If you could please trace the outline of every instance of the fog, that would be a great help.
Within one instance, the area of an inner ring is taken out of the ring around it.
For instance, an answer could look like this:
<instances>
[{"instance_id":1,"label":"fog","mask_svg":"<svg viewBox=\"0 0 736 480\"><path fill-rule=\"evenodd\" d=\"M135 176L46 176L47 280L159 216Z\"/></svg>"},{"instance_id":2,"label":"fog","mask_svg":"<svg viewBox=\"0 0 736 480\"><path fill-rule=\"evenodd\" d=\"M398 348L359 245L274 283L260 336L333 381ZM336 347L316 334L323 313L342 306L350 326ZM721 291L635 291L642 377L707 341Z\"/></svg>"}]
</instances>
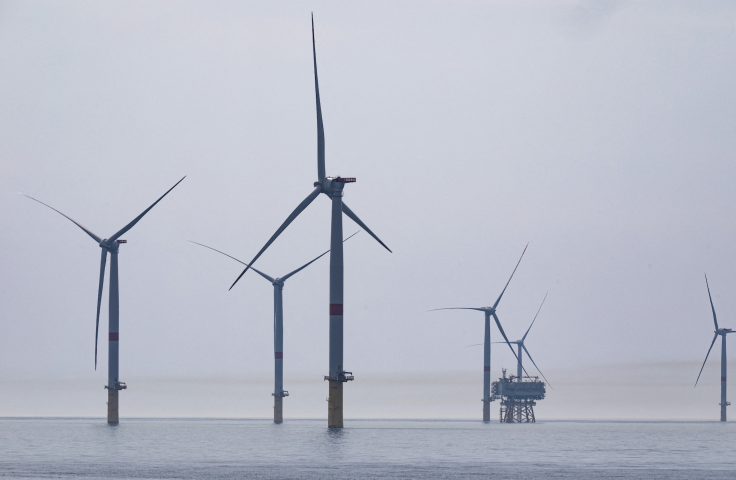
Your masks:
<instances>
[{"instance_id":1,"label":"fog","mask_svg":"<svg viewBox=\"0 0 736 480\"><path fill-rule=\"evenodd\" d=\"M328 174L356 177L345 189L345 202L394 251L390 254L364 232L345 244L345 366L357 379L345 387L345 418L481 418L482 347L466 347L483 341L483 315L477 311L428 311L440 307L493 305L527 243L529 247L497 311L511 341L523 336L547 291L549 296L527 339L527 347L552 386L537 408L537 418L718 418L720 341L713 349L698 387L692 388L714 332L703 274L707 272L720 327L736 328L735 188L736 106L736 5L730 2L442 2L0 2L0 12L0 415L105 416L108 342L99 342L99 367L94 371L94 331L100 248L66 218L16 193L35 196L106 238L124 226L184 175L188 177L126 235L120 250L120 379L130 387L121 393L121 416L271 417L273 365L272 286L251 271L229 292L242 266L188 241L202 242L248 262L311 189L316 177L316 127L310 13L314 12ZM328 257L289 279L284 290L284 349L285 417L326 417L328 349ZM273 277L286 274L329 248L329 202L321 196L284 232L255 265ZM492 379L516 367L507 346L492 346ZM103 340L107 331L107 278L99 332ZM345 217L345 236L359 228Z\"/></svg>"}]
</instances>

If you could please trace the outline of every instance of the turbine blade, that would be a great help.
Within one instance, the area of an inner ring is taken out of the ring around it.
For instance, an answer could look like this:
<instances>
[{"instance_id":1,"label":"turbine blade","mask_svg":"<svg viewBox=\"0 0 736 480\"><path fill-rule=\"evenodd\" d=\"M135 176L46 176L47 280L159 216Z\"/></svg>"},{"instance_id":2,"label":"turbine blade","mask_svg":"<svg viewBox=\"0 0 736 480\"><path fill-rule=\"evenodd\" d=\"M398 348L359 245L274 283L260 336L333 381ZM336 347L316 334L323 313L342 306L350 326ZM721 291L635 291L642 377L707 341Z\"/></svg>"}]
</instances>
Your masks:
<instances>
[{"instance_id":1,"label":"turbine blade","mask_svg":"<svg viewBox=\"0 0 736 480\"><path fill-rule=\"evenodd\" d=\"M480 311L484 312L486 310L481 308L460 307L450 307L448 308L440 308L436 309L428 310L429 312L434 311L456 309L473 310Z\"/></svg>"},{"instance_id":2,"label":"turbine blade","mask_svg":"<svg viewBox=\"0 0 736 480\"><path fill-rule=\"evenodd\" d=\"M230 258L242 264L247 266L246 263L230 255L218 250L203 244L193 241L189 242L196 244L214 251ZM259 271L251 266L250 268L272 283L275 281L274 279L264 273Z\"/></svg>"},{"instance_id":3,"label":"turbine blade","mask_svg":"<svg viewBox=\"0 0 736 480\"><path fill-rule=\"evenodd\" d=\"M98 244L102 242L101 238L79 223L56 209L28 195L19 192L19 194L24 196L41 204L55 211L71 221L80 228L98 243Z\"/></svg>"},{"instance_id":4,"label":"turbine blade","mask_svg":"<svg viewBox=\"0 0 736 480\"><path fill-rule=\"evenodd\" d=\"M297 269L280 278L281 282L286 280L295 274L299 272L316 261L321 258L328 253L329 253L329 250L315 258L309 262L303 265Z\"/></svg>"},{"instance_id":5,"label":"turbine blade","mask_svg":"<svg viewBox=\"0 0 736 480\"><path fill-rule=\"evenodd\" d=\"M302 270L322 257L327 254L331 250L328 250L311 261L297 269L282 277L280 277L280 281L285 281L292 276ZM346 238L343 242L344 243L361 231L359 231Z\"/></svg>"},{"instance_id":6,"label":"turbine blade","mask_svg":"<svg viewBox=\"0 0 736 480\"><path fill-rule=\"evenodd\" d=\"M518 364L519 360L517 355L507 337L505 333L495 312L493 312L492 315L498 328L504 339L506 344L508 345ZM525 373L529 374L525 369L522 363L522 368Z\"/></svg>"},{"instance_id":7,"label":"turbine blade","mask_svg":"<svg viewBox=\"0 0 736 480\"><path fill-rule=\"evenodd\" d=\"M521 341L523 342L526 338L538 315L546 299L547 295L547 293L546 293L542 303L541 304L534 318L532 324L531 322L530 326L524 336L523 336Z\"/></svg>"},{"instance_id":8,"label":"turbine blade","mask_svg":"<svg viewBox=\"0 0 736 480\"><path fill-rule=\"evenodd\" d=\"M714 336L713 340L709 349L707 353L704 361L698 376L695 383L694 387L696 387L703 370L704 366L707 361L707 359L712 348L718 336L718 333L715 333Z\"/></svg>"},{"instance_id":9,"label":"turbine blade","mask_svg":"<svg viewBox=\"0 0 736 480\"><path fill-rule=\"evenodd\" d=\"M131 229L142 218L173 189L187 177L185 176L180 180L149 207L143 212L128 224L120 230L107 240L108 243L111 244L121 236Z\"/></svg>"},{"instance_id":10,"label":"turbine blade","mask_svg":"<svg viewBox=\"0 0 736 480\"><path fill-rule=\"evenodd\" d=\"M316 50L313 15L312 13L312 26L313 48L313 57L314 67L315 85L317 120L318 146L318 181L321 182L326 178L325 169L325 144L323 123L319 90L316 57Z\"/></svg>"},{"instance_id":11,"label":"turbine blade","mask_svg":"<svg viewBox=\"0 0 736 480\"><path fill-rule=\"evenodd\" d=\"M526 353L540 374L552 389L551 384L546 378L538 367L529 353L526 347L522 343L522 348Z\"/></svg>"},{"instance_id":12,"label":"turbine blade","mask_svg":"<svg viewBox=\"0 0 736 480\"><path fill-rule=\"evenodd\" d=\"M363 229L377 241L385 248L392 253L392 251L371 231L357 216L344 202L342 203L343 212Z\"/></svg>"},{"instance_id":13,"label":"turbine blade","mask_svg":"<svg viewBox=\"0 0 736 480\"><path fill-rule=\"evenodd\" d=\"M313 190L296 208L283 223L266 244L257 254L249 264L246 264L246 267L243 271L231 286L230 291L250 267L275 240L302 211L306 209L313 200L318 196L321 191L321 186L317 185Z\"/></svg>"},{"instance_id":14,"label":"turbine blade","mask_svg":"<svg viewBox=\"0 0 736 480\"><path fill-rule=\"evenodd\" d=\"M707 274L705 277L707 289L708 290L709 298L712 310L715 327L716 331L717 330L719 329L717 321L716 314L713 304L711 294L709 290L709 288L707 278Z\"/></svg>"},{"instance_id":15,"label":"turbine blade","mask_svg":"<svg viewBox=\"0 0 736 480\"><path fill-rule=\"evenodd\" d=\"M466 346L467 347L480 346L485 344L483 343L479 343L481 344L474 344ZM493 343L498 343L496 342L495 342ZM501 343L503 343L502 341Z\"/></svg>"},{"instance_id":16,"label":"turbine blade","mask_svg":"<svg viewBox=\"0 0 736 480\"><path fill-rule=\"evenodd\" d=\"M100 269L100 275L98 293L96 320L95 345L95 371L97 364L97 352L98 342L99 322L101 302L102 295L104 282L104 278L106 266L107 252L108 254L107 248L101 248L102 251Z\"/></svg>"},{"instance_id":17,"label":"turbine blade","mask_svg":"<svg viewBox=\"0 0 736 480\"><path fill-rule=\"evenodd\" d=\"M348 241L346 240L348 240L356 235L362 231L360 230L357 231L348 237L342 242L344 243Z\"/></svg>"},{"instance_id":18,"label":"turbine blade","mask_svg":"<svg viewBox=\"0 0 736 480\"><path fill-rule=\"evenodd\" d=\"M497 300L493 306L494 311L495 309L499 303L515 272L519 265L528 245L529 244L527 244L519 260L506 285Z\"/></svg>"}]
</instances>

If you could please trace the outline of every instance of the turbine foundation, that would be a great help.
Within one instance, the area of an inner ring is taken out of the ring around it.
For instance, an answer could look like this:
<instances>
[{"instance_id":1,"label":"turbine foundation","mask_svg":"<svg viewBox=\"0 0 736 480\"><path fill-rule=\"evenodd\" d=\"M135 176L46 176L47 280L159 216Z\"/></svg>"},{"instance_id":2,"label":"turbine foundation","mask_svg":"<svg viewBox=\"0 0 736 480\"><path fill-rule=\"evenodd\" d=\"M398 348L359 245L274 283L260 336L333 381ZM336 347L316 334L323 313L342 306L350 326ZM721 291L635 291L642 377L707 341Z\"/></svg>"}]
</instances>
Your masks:
<instances>
[{"instance_id":1,"label":"turbine foundation","mask_svg":"<svg viewBox=\"0 0 736 480\"><path fill-rule=\"evenodd\" d=\"M108 400L107 404L108 408L107 419L108 424L118 424L119 422L118 403L119 391L115 389L108 389Z\"/></svg>"},{"instance_id":2,"label":"turbine foundation","mask_svg":"<svg viewBox=\"0 0 736 480\"><path fill-rule=\"evenodd\" d=\"M274 398L274 423L279 424L283 423L283 399L285 396L289 396L289 392L284 390L279 393L271 393Z\"/></svg>"},{"instance_id":3,"label":"turbine foundation","mask_svg":"<svg viewBox=\"0 0 736 480\"><path fill-rule=\"evenodd\" d=\"M279 424L283 423L283 397L279 395L274 395L274 423Z\"/></svg>"},{"instance_id":4,"label":"turbine foundation","mask_svg":"<svg viewBox=\"0 0 736 480\"><path fill-rule=\"evenodd\" d=\"M328 428L343 428L343 382L339 381L331 381L329 383L328 414Z\"/></svg>"},{"instance_id":5,"label":"turbine foundation","mask_svg":"<svg viewBox=\"0 0 736 480\"><path fill-rule=\"evenodd\" d=\"M483 422L487 423L490 422L490 401L488 400L483 400Z\"/></svg>"}]
</instances>

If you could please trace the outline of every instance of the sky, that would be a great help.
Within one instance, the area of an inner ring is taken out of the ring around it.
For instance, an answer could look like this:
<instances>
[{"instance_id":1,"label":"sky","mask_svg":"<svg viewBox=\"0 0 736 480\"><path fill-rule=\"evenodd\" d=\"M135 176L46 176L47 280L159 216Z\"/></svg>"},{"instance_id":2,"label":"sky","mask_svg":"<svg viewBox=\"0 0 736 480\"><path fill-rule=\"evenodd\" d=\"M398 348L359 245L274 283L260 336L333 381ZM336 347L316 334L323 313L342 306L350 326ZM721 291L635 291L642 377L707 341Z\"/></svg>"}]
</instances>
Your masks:
<instances>
[{"instance_id":1,"label":"sky","mask_svg":"<svg viewBox=\"0 0 736 480\"><path fill-rule=\"evenodd\" d=\"M528 242L528 249L497 311L510 340L523 336L546 293L548 297L526 345L552 386L537 408L537 418L718 418L720 341L712 350L698 388L692 388L714 333L704 276L707 272L721 327L736 328L735 208L736 6L732 2L562 1L219 2L15 2L0 3L0 416L105 416L107 344L100 341L100 365L94 370L94 329L100 248L70 221L17 193L37 197L106 238L119 230L186 174L186 179L127 234L120 250L120 379L130 387L121 393L121 416L270 417L273 370L272 286L251 271L229 292L242 266L189 241L201 242L248 262L310 190L316 178L316 126L310 16L314 12L328 175L358 178L345 188L345 202L394 251L390 254L364 232L345 244L345 368L357 378L345 388L345 418L481 418L483 347L483 316L480 312L428 310L493 305ZM328 256L287 281L284 291L284 347L285 417L325 418L328 357ZM329 248L329 202L322 195L284 232L255 265L273 277L286 274ZM492 346L492 378L516 366L507 346ZM107 287L102 307L100 339L107 333ZM360 229L345 217L345 236Z\"/></svg>"}]
</instances>

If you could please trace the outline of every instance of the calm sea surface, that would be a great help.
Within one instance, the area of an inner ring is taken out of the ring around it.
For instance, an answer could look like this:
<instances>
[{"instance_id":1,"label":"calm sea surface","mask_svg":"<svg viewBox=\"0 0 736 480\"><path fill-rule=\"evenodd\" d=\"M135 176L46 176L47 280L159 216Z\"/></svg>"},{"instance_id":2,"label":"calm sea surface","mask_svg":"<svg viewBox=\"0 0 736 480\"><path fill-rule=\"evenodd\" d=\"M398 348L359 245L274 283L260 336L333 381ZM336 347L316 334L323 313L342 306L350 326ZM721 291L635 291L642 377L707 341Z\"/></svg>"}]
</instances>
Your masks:
<instances>
[{"instance_id":1,"label":"calm sea surface","mask_svg":"<svg viewBox=\"0 0 736 480\"><path fill-rule=\"evenodd\" d=\"M486 424L476 421L349 420L342 431L329 431L324 420L289 420L278 426L267 420L193 420L123 419L121 424L110 428L103 419L5 419L0 419L0 478L267 478L491 478L495 479L560 478L638 478L645 479L736 478L736 424L715 422L582 422L547 421L534 424Z\"/></svg>"}]
</instances>

